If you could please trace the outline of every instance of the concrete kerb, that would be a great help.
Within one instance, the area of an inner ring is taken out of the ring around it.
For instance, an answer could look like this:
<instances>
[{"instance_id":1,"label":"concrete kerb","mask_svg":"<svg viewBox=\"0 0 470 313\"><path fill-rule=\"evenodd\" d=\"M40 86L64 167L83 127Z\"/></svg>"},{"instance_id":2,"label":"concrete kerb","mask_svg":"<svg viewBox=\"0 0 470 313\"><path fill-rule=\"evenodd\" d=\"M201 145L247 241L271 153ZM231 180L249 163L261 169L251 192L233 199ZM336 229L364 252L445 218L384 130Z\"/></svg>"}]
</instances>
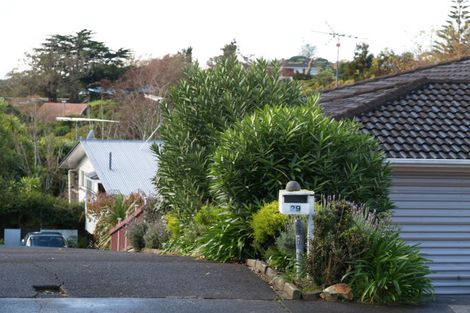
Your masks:
<instances>
[{"instance_id":1,"label":"concrete kerb","mask_svg":"<svg viewBox=\"0 0 470 313\"><path fill-rule=\"evenodd\" d=\"M290 282L286 282L284 278L280 276L278 272L274 269L268 266L264 261L252 259L247 259L246 264L252 271L260 275L260 277L272 285L274 288L283 299L291 300L295 300L303 298L308 299L312 299L312 297L310 296L303 297L302 293L299 288Z\"/></svg>"},{"instance_id":2,"label":"concrete kerb","mask_svg":"<svg viewBox=\"0 0 470 313\"><path fill-rule=\"evenodd\" d=\"M145 253L150 253L160 255L164 254L162 252L162 250L158 249L143 248L141 251Z\"/></svg>"}]
</instances>

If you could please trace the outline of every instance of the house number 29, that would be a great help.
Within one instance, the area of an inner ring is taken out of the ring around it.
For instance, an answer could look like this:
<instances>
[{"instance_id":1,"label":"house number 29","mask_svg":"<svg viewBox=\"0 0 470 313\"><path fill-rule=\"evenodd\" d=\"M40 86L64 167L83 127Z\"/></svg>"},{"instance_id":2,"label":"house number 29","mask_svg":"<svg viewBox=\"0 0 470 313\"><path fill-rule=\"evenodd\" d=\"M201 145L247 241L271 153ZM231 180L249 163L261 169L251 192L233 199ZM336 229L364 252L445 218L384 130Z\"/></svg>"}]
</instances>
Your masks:
<instances>
[{"instance_id":1,"label":"house number 29","mask_svg":"<svg viewBox=\"0 0 470 313\"><path fill-rule=\"evenodd\" d=\"M290 207L290 211L293 212L300 212L301 210L301 206L299 205L291 205Z\"/></svg>"}]
</instances>

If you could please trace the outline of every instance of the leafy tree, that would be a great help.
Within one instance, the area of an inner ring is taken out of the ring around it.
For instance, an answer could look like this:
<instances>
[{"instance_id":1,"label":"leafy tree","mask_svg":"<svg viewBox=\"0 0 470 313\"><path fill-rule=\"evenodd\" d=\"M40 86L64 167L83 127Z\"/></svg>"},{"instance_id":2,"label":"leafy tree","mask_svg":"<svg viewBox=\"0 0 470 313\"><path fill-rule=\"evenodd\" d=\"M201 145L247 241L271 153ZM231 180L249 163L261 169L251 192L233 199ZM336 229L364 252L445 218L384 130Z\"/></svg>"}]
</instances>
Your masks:
<instances>
[{"instance_id":1,"label":"leafy tree","mask_svg":"<svg viewBox=\"0 0 470 313\"><path fill-rule=\"evenodd\" d=\"M364 43L360 44L357 44L355 49L353 61L342 63L340 67L341 78L344 80L353 79L356 81L366 79L370 77L370 70L372 67L374 56L370 53L368 44Z\"/></svg>"},{"instance_id":2,"label":"leafy tree","mask_svg":"<svg viewBox=\"0 0 470 313\"><path fill-rule=\"evenodd\" d=\"M280 68L278 63L273 65L261 59L249 67L245 67L232 56L218 63L212 69L204 70L195 65L186 69L186 77L170 91L164 103L163 114L164 123L160 134L165 143L163 149L157 149L157 153L160 163L155 182L158 190L164 198L164 203L167 208L187 212L193 212L210 200L209 189L209 181L207 177L210 157L218 143L219 134L245 115L251 113L256 109L272 103L283 103L287 105L297 105L303 102L301 87L294 81L288 81L280 79Z\"/></svg>"},{"instance_id":3,"label":"leafy tree","mask_svg":"<svg viewBox=\"0 0 470 313\"><path fill-rule=\"evenodd\" d=\"M376 77L398 73L405 71L410 70L416 67L420 64L418 60L413 53L409 52L405 52L400 55L395 53L393 50L385 49L376 56L373 61L373 65L371 69L371 75Z\"/></svg>"},{"instance_id":4,"label":"leafy tree","mask_svg":"<svg viewBox=\"0 0 470 313\"><path fill-rule=\"evenodd\" d=\"M127 71L115 86L115 90L120 90L123 92L116 92L113 98L118 103L117 110L117 114L120 121L119 126L119 135L125 138L138 139L147 139L161 122L161 113L160 102L158 98L150 99L144 96L144 93L162 98L166 97L169 89L180 81L184 76L184 68L190 64L191 58L191 47L177 54L173 55L167 55L161 58L142 61Z\"/></svg>"},{"instance_id":5,"label":"leafy tree","mask_svg":"<svg viewBox=\"0 0 470 313\"><path fill-rule=\"evenodd\" d=\"M300 55L304 56L307 58L308 58L307 68L304 70L303 74L307 76L310 76L310 72L314 62L315 61L313 57L314 57L316 51L316 47L312 45L308 44L306 44L301 47Z\"/></svg>"},{"instance_id":6,"label":"leafy tree","mask_svg":"<svg viewBox=\"0 0 470 313\"><path fill-rule=\"evenodd\" d=\"M238 49L237 43L235 39L234 39L228 44L224 45L224 47L220 49L222 50L222 54L221 55L210 58L207 62L208 67L213 67L218 63L229 58L235 58L237 57Z\"/></svg>"},{"instance_id":7,"label":"leafy tree","mask_svg":"<svg viewBox=\"0 0 470 313\"><path fill-rule=\"evenodd\" d=\"M40 48L35 48L32 53L27 55L29 65L32 69L23 73L25 78L29 77L34 80L42 94L54 101L60 96L68 97L72 101L79 101L79 92L88 84L105 79L108 80L115 80L123 74L125 70L125 63L130 55L130 51L126 49L120 49L113 51L102 42L97 41L92 38L93 32L89 30L85 29L78 32L74 35L53 35L47 38Z\"/></svg>"},{"instance_id":8,"label":"leafy tree","mask_svg":"<svg viewBox=\"0 0 470 313\"><path fill-rule=\"evenodd\" d=\"M459 57L470 54L470 13L468 10L469 7L466 0L453 0L453 5L451 6L451 10L448 16L449 18L439 31L437 33L438 38L435 43L434 49L437 54L442 57Z\"/></svg>"},{"instance_id":9,"label":"leafy tree","mask_svg":"<svg viewBox=\"0 0 470 313\"><path fill-rule=\"evenodd\" d=\"M20 120L20 119L9 112L9 108L3 99L0 97L0 178L7 178L9 179L25 175L32 174L33 169L32 164L32 145L30 139L28 138L25 126Z\"/></svg>"}]
</instances>

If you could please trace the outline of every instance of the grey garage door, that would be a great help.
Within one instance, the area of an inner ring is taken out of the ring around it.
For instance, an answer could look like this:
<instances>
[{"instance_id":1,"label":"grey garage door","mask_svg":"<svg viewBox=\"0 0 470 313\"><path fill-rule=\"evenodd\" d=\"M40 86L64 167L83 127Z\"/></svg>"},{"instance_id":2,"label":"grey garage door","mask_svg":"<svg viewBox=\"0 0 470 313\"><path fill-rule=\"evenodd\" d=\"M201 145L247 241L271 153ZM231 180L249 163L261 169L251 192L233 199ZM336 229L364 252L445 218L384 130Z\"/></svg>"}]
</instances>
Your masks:
<instances>
[{"instance_id":1,"label":"grey garage door","mask_svg":"<svg viewBox=\"0 0 470 313\"><path fill-rule=\"evenodd\" d=\"M400 226L402 237L411 244L419 244L424 255L431 260L430 267L433 272L431 276L437 294L470 294L470 174L456 171L428 174L408 171L394 172L390 196L396 206L393 215L394 222Z\"/></svg>"}]
</instances>

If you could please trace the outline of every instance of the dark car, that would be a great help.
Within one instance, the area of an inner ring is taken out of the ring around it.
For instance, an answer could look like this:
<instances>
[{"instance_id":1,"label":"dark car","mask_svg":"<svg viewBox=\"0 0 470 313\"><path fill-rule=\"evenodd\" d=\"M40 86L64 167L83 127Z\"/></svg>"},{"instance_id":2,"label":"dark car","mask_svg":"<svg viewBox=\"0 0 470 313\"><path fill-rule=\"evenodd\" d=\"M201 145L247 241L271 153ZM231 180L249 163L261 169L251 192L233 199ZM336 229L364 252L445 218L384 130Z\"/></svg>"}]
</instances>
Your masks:
<instances>
[{"instance_id":1,"label":"dark car","mask_svg":"<svg viewBox=\"0 0 470 313\"><path fill-rule=\"evenodd\" d=\"M48 232L40 232L28 233L25 237L24 241L24 245L30 247L67 247L66 241L60 232L54 232L50 231Z\"/></svg>"}]
</instances>

